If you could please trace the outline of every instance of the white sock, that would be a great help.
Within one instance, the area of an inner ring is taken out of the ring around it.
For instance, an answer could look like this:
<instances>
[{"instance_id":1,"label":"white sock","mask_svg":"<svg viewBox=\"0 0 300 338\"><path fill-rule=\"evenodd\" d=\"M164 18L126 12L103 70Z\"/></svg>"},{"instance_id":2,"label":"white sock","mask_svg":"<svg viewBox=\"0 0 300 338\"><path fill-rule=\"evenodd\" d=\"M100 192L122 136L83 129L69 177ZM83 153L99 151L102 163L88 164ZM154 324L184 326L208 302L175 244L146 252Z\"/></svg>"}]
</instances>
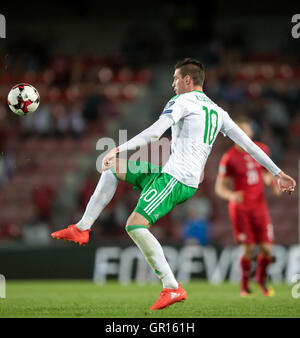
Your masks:
<instances>
[{"instance_id":1,"label":"white sock","mask_svg":"<svg viewBox=\"0 0 300 338\"><path fill-rule=\"evenodd\" d=\"M156 274L161 280L163 284L163 288L178 289L178 284L164 255L163 250L160 244L157 240L145 226L139 225L132 225L126 227L127 232L141 251L149 264Z\"/></svg>"},{"instance_id":2,"label":"white sock","mask_svg":"<svg viewBox=\"0 0 300 338\"><path fill-rule=\"evenodd\" d=\"M91 228L91 227L102 211L111 200L113 197L117 188L118 180L111 170L108 170L103 172L97 185L95 190L88 203L84 213L80 221L76 224L79 229L83 231Z\"/></svg>"}]
</instances>

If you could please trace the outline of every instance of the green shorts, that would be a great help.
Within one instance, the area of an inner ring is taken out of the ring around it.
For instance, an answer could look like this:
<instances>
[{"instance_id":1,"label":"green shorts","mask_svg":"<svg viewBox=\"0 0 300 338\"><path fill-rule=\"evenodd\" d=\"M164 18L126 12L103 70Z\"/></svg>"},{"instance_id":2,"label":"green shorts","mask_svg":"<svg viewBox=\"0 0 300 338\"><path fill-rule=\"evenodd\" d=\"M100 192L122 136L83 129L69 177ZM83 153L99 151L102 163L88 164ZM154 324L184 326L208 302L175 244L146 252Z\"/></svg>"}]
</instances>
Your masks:
<instances>
[{"instance_id":1,"label":"green shorts","mask_svg":"<svg viewBox=\"0 0 300 338\"><path fill-rule=\"evenodd\" d=\"M134 189L141 191L141 193L136 207L134 210L145 217L151 225L170 211L177 205L187 200L198 190L183 184L171 175L161 172L162 167L154 165L148 162L138 161L137 162L128 160L127 163L127 172L125 181L133 185Z\"/></svg>"}]
</instances>

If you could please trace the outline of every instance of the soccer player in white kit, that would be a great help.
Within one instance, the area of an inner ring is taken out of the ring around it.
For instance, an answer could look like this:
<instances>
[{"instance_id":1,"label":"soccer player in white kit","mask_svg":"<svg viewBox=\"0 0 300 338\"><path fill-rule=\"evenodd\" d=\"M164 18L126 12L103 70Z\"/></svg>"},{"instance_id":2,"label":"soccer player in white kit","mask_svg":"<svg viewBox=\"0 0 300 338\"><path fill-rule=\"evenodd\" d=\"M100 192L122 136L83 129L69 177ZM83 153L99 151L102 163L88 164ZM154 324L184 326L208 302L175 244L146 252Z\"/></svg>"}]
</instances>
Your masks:
<instances>
[{"instance_id":1,"label":"soccer player in white kit","mask_svg":"<svg viewBox=\"0 0 300 338\"><path fill-rule=\"evenodd\" d=\"M296 183L294 179L282 172L262 150L239 128L225 111L206 96L203 91L204 73L204 66L195 59L188 58L176 63L172 86L176 94L166 105L158 120L148 128L127 142L111 150L104 158L102 162L103 173L81 220L65 229L52 233L52 238L65 239L85 245L88 241L90 229L104 208L111 200L117 188L118 180L122 180L132 184L141 194L135 209L129 217L126 224L126 231L138 247L157 276L162 281L163 289L157 302L151 306L150 311L164 308L175 303L186 299L186 292L176 280L164 255L161 245L148 229L156 221L174 208L177 204L182 203L192 196L203 178L204 168L216 137L220 131L239 145L276 177L280 189L288 193L294 191ZM147 162L135 162L118 158L118 154L128 150L135 150L140 147L158 140L170 126L172 130L171 156L163 168Z\"/></svg>"}]
</instances>

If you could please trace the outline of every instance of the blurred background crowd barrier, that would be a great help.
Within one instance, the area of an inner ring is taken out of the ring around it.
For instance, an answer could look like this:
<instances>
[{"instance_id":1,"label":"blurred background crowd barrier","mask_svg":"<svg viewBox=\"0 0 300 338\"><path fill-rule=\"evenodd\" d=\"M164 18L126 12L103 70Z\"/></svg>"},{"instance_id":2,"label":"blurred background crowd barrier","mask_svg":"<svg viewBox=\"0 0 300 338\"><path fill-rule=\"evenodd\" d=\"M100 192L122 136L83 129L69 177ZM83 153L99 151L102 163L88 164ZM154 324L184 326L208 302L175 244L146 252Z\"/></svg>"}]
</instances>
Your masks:
<instances>
[{"instance_id":1,"label":"blurred background crowd barrier","mask_svg":"<svg viewBox=\"0 0 300 338\"><path fill-rule=\"evenodd\" d=\"M165 104L174 94L171 87L174 64L183 57L193 57L202 61L206 68L205 93L233 117L242 113L252 118L256 139L270 146L272 159L287 173L297 179L300 144L300 40L291 36L291 19L296 7L293 0L282 7L275 4L248 8L246 16L240 5L214 1L204 5L199 2L166 1L161 4L147 3L146 9L121 3L119 7L90 0L69 5L56 1L41 8L22 8L22 15L9 4L3 10L6 20L6 39L0 39L1 64L0 81L0 247L12 244L50 246L59 248L61 244L51 239L50 233L79 220L100 176L96 169L96 160L100 153L96 148L96 142L102 137L111 137L118 143L118 129L126 129L130 138L151 124L158 118ZM214 187L218 164L222 155L232 144L230 140L219 135L205 169L205 178L194 197L183 205L177 207L153 226L152 231L162 243L171 242L180 245L187 243L225 246L234 244L226 203L215 196ZM131 243L123 228L127 218L135 207L139 194L128 185L121 182L114 198L94 225L90 242L96 246L109 242L127 244ZM266 188L266 193L275 232L275 242L282 245L298 244L298 195L275 197ZM38 110L30 116L20 117L10 112L6 102L10 87L21 82L30 83L38 89L42 100Z\"/></svg>"}]
</instances>

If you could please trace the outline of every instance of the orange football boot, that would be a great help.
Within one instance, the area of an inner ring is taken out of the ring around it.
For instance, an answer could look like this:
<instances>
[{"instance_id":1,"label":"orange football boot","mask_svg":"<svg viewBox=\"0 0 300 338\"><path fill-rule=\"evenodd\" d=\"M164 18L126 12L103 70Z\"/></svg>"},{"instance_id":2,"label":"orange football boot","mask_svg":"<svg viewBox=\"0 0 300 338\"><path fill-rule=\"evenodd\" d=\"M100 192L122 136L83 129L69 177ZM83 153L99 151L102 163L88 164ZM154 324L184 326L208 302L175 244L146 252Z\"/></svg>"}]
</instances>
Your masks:
<instances>
[{"instance_id":1,"label":"orange football boot","mask_svg":"<svg viewBox=\"0 0 300 338\"><path fill-rule=\"evenodd\" d=\"M84 245L88 243L89 239L89 235L90 229L83 231L79 230L76 225L77 224L72 224L67 227L67 228L51 233L51 236L55 239L62 239L70 241L72 241L81 245L83 244Z\"/></svg>"},{"instance_id":2,"label":"orange football boot","mask_svg":"<svg viewBox=\"0 0 300 338\"><path fill-rule=\"evenodd\" d=\"M257 283L263 295L269 297L273 297L275 295L275 291L274 290L271 286L267 286L266 283Z\"/></svg>"},{"instance_id":3,"label":"orange football boot","mask_svg":"<svg viewBox=\"0 0 300 338\"><path fill-rule=\"evenodd\" d=\"M184 300L186 300L187 296L186 292L182 287L180 282L179 285L177 289L172 289L164 288L161 293L159 298L153 306L151 306L150 310L155 310L162 309L175 303Z\"/></svg>"}]
</instances>

